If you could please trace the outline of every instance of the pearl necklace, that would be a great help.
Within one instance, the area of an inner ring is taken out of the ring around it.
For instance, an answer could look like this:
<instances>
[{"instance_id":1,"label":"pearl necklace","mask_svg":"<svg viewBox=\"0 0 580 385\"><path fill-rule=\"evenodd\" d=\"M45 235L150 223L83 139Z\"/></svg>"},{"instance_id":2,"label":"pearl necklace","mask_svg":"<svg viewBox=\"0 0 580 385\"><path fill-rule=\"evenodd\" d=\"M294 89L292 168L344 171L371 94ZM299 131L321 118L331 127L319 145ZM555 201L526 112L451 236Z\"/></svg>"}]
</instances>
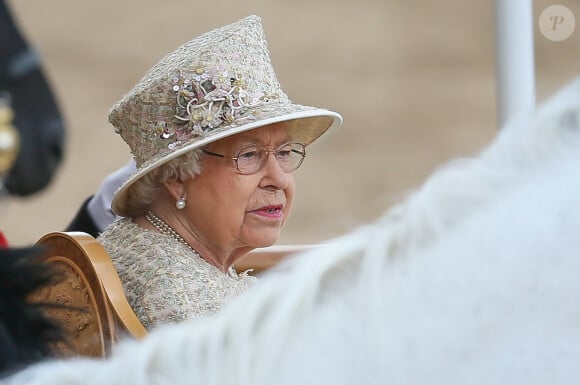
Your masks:
<instances>
[{"instance_id":1,"label":"pearl necklace","mask_svg":"<svg viewBox=\"0 0 580 385\"><path fill-rule=\"evenodd\" d=\"M159 231L163 234L170 236L187 247L199 256L199 253L190 245L170 226L165 222L158 217L152 212L148 211L145 216L148 221ZM227 270L227 274L235 278L238 278L238 275L233 265Z\"/></svg>"},{"instance_id":2,"label":"pearl necklace","mask_svg":"<svg viewBox=\"0 0 580 385\"><path fill-rule=\"evenodd\" d=\"M148 211L145 216L148 221L158 230L163 234L168 235L184 245L186 245L188 248L197 253L174 229L165 222L158 217L152 212Z\"/></svg>"}]
</instances>

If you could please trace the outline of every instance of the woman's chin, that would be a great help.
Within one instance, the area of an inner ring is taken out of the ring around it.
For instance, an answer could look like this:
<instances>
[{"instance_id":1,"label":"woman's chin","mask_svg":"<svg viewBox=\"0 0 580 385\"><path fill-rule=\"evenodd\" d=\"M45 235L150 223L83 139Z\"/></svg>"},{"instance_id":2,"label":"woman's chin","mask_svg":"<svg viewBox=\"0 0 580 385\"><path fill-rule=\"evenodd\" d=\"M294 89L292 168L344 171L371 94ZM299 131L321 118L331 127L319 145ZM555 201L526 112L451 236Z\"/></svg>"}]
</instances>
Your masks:
<instances>
[{"instance_id":1,"label":"woman's chin","mask_svg":"<svg viewBox=\"0 0 580 385\"><path fill-rule=\"evenodd\" d=\"M261 248L271 246L275 244L278 240L280 236L280 230L278 229L277 231L272 229L268 229L261 232L261 233L257 234L251 238L252 240L251 242L247 242L256 248Z\"/></svg>"}]
</instances>

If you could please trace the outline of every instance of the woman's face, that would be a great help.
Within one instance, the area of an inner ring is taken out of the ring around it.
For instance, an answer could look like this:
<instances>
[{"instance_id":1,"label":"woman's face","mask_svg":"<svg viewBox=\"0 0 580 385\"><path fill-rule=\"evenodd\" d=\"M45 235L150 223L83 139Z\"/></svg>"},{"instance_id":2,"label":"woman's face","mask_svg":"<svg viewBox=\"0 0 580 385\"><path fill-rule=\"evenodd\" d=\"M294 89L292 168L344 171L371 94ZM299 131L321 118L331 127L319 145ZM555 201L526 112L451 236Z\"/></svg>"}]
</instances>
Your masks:
<instances>
[{"instance_id":1,"label":"woman's face","mask_svg":"<svg viewBox=\"0 0 580 385\"><path fill-rule=\"evenodd\" d=\"M238 248L252 248L269 246L276 242L291 210L295 189L293 174L283 171L274 156L270 154L264 167L258 172L252 175L243 175L238 172L232 159L242 146L257 144L264 145L272 149L290 141L284 125L277 123L235 135L211 144L205 149L211 152L226 155L222 158L208 155L204 155L201 160L202 170L200 174L186 183L187 211L191 228L199 242L218 256L229 253Z\"/></svg>"}]
</instances>

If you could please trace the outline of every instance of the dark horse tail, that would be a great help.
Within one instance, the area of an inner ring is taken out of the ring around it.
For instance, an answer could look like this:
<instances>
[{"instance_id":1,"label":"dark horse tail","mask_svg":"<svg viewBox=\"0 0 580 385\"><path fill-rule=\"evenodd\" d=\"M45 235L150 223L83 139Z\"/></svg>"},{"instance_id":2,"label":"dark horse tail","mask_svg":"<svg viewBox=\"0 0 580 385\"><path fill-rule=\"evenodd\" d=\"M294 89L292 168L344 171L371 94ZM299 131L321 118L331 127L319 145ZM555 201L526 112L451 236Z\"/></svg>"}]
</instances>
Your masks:
<instances>
[{"instance_id":1,"label":"dark horse tail","mask_svg":"<svg viewBox=\"0 0 580 385\"><path fill-rule=\"evenodd\" d=\"M43 250L35 247L29 248L0 248L0 377L8 375L29 365L52 356L55 343L64 339L61 327L44 314L44 305L29 302L28 298L31 293L51 283L56 277L54 271L38 259L42 254Z\"/></svg>"},{"instance_id":2,"label":"dark horse tail","mask_svg":"<svg viewBox=\"0 0 580 385\"><path fill-rule=\"evenodd\" d=\"M56 99L42 70L38 56L27 43L13 19L4 0L0 0L0 97L7 97L14 114L13 124L18 130L20 137L20 150L13 166L3 182L5 188L13 195L26 196L44 189L51 181L63 158L65 138L65 126Z\"/></svg>"}]
</instances>

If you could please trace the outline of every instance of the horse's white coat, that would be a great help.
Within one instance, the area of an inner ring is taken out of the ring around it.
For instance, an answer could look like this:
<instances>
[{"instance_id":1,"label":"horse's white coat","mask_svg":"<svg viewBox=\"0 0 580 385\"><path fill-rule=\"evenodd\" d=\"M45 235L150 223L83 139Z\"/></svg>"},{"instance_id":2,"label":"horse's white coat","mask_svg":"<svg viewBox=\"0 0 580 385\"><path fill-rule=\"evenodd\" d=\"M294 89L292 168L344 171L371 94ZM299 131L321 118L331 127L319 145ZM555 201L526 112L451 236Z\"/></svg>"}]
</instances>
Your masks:
<instances>
[{"instance_id":1,"label":"horse's white coat","mask_svg":"<svg viewBox=\"0 0 580 385\"><path fill-rule=\"evenodd\" d=\"M531 121L512 121L478 157L454 161L432 175L423 187L375 222L331 242L329 246L299 255L263 277L257 286L214 317L155 330L144 342L123 342L113 358L105 361L83 360L43 363L6 381L10 384L124 385L129 384L386 384L575 384L580 380L580 137L580 79L542 106Z\"/></svg>"}]
</instances>

